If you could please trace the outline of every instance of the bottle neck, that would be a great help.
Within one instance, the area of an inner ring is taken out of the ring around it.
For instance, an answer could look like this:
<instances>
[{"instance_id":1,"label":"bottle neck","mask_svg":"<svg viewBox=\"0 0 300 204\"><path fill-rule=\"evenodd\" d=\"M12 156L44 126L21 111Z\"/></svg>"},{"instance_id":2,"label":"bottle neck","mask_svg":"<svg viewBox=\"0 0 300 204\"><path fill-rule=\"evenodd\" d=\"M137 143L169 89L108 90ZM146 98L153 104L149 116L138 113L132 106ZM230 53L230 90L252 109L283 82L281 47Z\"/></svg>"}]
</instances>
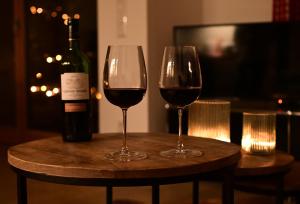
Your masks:
<instances>
[{"instance_id":1,"label":"bottle neck","mask_svg":"<svg viewBox=\"0 0 300 204\"><path fill-rule=\"evenodd\" d=\"M73 38L69 38L69 50L77 50L75 49L79 50L80 48L80 43L79 38L75 39Z\"/></svg>"}]
</instances>

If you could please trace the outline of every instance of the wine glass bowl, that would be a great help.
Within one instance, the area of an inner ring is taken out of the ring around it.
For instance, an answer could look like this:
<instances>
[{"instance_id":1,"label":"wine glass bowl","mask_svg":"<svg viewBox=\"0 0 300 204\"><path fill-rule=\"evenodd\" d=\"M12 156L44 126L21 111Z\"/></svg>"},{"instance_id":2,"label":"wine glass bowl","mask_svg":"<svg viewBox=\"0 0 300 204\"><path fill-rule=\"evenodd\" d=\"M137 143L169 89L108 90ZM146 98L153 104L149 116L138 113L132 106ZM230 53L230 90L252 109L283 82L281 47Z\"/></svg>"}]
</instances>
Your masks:
<instances>
[{"instance_id":1,"label":"wine glass bowl","mask_svg":"<svg viewBox=\"0 0 300 204\"><path fill-rule=\"evenodd\" d=\"M105 154L105 158L109 160L116 161L126 162L148 158L146 152L133 151L129 151L127 144L127 110L128 108L137 104L142 100L147 88L147 76L142 47L133 45L117 45L115 46L108 46L104 69L103 76L103 87L105 96L109 102L121 108L123 115L123 142L121 150Z\"/></svg>"},{"instance_id":2,"label":"wine glass bowl","mask_svg":"<svg viewBox=\"0 0 300 204\"><path fill-rule=\"evenodd\" d=\"M169 150L162 151L160 152L161 156L175 158L185 158L189 157L200 156L203 154L200 150L192 149L185 148L183 144L182 131L181 127L182 113L183 109L187 106L193 102L199 97L202 87L202 79L200 65L195 46L167 46L164 50L160 77L159 84L160 93L163 99L178 109L178 115L179 125L177 147Z\"/></svg>"}]
</instances>

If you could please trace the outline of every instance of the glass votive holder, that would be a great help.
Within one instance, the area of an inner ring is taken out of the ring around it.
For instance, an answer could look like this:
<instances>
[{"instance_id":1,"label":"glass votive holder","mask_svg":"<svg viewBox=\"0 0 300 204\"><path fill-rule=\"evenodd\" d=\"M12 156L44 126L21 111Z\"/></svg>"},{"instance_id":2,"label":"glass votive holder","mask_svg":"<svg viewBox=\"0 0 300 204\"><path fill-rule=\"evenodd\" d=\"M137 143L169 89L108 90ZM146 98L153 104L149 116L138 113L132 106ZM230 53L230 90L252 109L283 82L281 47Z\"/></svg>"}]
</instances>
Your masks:
<instances>
[{"instance_id":1,"label":"glass votive holder","mask_svg":"<svg viewBox=\"0 0 300 204\"><path fill-rule=\"evenodd\" d=\"M257 154L270 154L274 152L276 147L276 114L271 112L259 113L261 112L243 112L243 127L242 142L241 140L242 145L242 149L248 153Z\"/></svg>"},{"instance_id":2,"label":"glass votive holder","mask_svg":"<svg viewBox=\"0 0 300 204\"><path fill-rule=\"evenodd\" d=\"M192 136L196 136L215 139L227 142L230 142L230 101L220 100L198 100L190 105L189 109L188 118L188 135Z\"/></svg>"}]
</instances>

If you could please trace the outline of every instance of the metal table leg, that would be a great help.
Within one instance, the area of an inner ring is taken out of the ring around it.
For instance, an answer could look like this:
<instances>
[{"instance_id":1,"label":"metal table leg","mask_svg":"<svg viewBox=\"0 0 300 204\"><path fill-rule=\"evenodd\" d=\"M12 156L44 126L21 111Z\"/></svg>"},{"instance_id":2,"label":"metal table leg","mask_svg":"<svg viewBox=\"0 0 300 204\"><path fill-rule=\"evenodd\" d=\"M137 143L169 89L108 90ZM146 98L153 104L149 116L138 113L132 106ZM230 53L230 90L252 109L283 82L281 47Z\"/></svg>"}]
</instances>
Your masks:
<instances>
[{"instance_id":1,"label":"metal table leg","mask_svg":"<svg viewBox=\"0 0 300 204\"><path fill-rule=\"evenodd\" d=\"M222 196L222 198L223 204L233 204L234 202L234 182L233 184L234 177L233 172L234 172L232 168L227 168L229 169L225 169L223 176Z\"/></svg>"},{"instance_id":2,"label":"metal table leg","mask_svg":"<svg viewBox=\"0 0 300 204\"><path fill-rule=\"evenodd\" d=\"M153 184L152 187L152 204L159 204L160 200L159 189L159 185L157 184Z\"/></svg>"},{"instance_id":3,"label":"metal table leg","mask_svg":"<svg viewBox=\"0 0 300 204\"><path fill-rule=\"evenodd\" d=\"M106 203L108 204L112 204L113 202L113 197L112 186L107 186L106 189Z\"/></svg>"},{"instance_id":4,"label":"metal table leg","mask_svg":"<svg viewBox=\"0 0 300 204\"><path fill-rule=\"evenodd\" d=\"M198 180L194 180L193 183L193 204L199 204L199 182Z\"/></svg>"},{"instance_id":5,"label":"metal table leg","mask_svg":"<svg viewBox=\"0 0 300 204\"><path fill-rule=\"evenodd\" d=\"M284 202L284 180L283 182L284 178L284 175L278 175L277 181L276 192L276 204L283 204Z\"/></svg>"},{"instance_id":6,"label":"metal table leg","mask_svg":"<svg viewBox=\"0 0 300 204\"><path fill-rule=\"evenodd\" d=\"M17 175L17 203L20 204L27 204L27 190L26 177L22 175L18 174Z\"/></svg>"}]
</instances>

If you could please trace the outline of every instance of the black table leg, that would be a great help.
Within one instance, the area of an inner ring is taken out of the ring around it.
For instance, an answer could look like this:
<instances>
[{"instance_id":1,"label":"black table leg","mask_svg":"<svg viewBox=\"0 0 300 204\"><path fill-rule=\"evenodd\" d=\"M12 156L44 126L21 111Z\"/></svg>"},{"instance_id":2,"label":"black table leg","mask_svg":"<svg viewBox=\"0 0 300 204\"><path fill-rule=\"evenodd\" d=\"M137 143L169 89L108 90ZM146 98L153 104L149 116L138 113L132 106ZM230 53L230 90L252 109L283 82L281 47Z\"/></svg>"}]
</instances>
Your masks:
<instances>
[{"instance_id":1,"label":"black table leg","mask_svg":"<svg viewBox=\"0 0 300 204\"><path fill-rule=\"evenodd\" d=\"M222 196L222 200L223 204L233 204L234 202L234 182L233 184L234 177L233 172L234 172L233 168L227 168L229 169L225 169L223 176Z\"/></svg>"},{"instance_id":2,"label":"black table leg","mask_svg":"<svg viewBox=\"0 0 300 204\"><path fill-rule=\"evenodd\" d=\"M113 191L112 186L107 186L106 189L106 203L108 204L112 204L113 202L113 194L112 189Z\"/></svg>"},{"instance_id":3,"label":"black table leg","mask_svg":"<svg viewBox=\"0 0 300 204\"><path fill-rule=\"evenodd\" d=\"M22 175L18 174L17 175L17 203L20 204L27 204L27 190L26 177Z\"/></svg>"},{"instance_id":4,"label":"black table leg","mask_svg":"<svg viewBox=\"0 0 300 204\"><path fill-rule=\"evenodd\" d=\"M284 189L283 190L284 186L284 175L278 175L277 181L276 196L276 204L283 204L284 202L284 191L283 193Z\"/></svg>"},{"instance_id":5,"label":"black table leg","mask_svg":"<svg viewBox=\"0 0 300 204\"><path fill-rule=\"evenodd\" d=\"M152 204L159 204L160 200L159 191L159 185L157 184L153 184L152 187Z\"/></svg>"},{"instance_id":6,"label":"black table leg","mask_svg":"<svg viewBox=\"0 0 300 204\"><path fill-rule=\"evenodd\" d=\"M295 204L300 204L300 196L298 195L296 195L295 198Z\"/></svg>"},{"instance_id":7,"label":"black table leg","mask_svg":"<svg viewBox=\"0 0 300 204\"><path fill-rule=\"evenodd\" d=\"M199 204L199 182L198 180L194 180L193 183L193 204Z\"/></svg>"}]
</instances>

